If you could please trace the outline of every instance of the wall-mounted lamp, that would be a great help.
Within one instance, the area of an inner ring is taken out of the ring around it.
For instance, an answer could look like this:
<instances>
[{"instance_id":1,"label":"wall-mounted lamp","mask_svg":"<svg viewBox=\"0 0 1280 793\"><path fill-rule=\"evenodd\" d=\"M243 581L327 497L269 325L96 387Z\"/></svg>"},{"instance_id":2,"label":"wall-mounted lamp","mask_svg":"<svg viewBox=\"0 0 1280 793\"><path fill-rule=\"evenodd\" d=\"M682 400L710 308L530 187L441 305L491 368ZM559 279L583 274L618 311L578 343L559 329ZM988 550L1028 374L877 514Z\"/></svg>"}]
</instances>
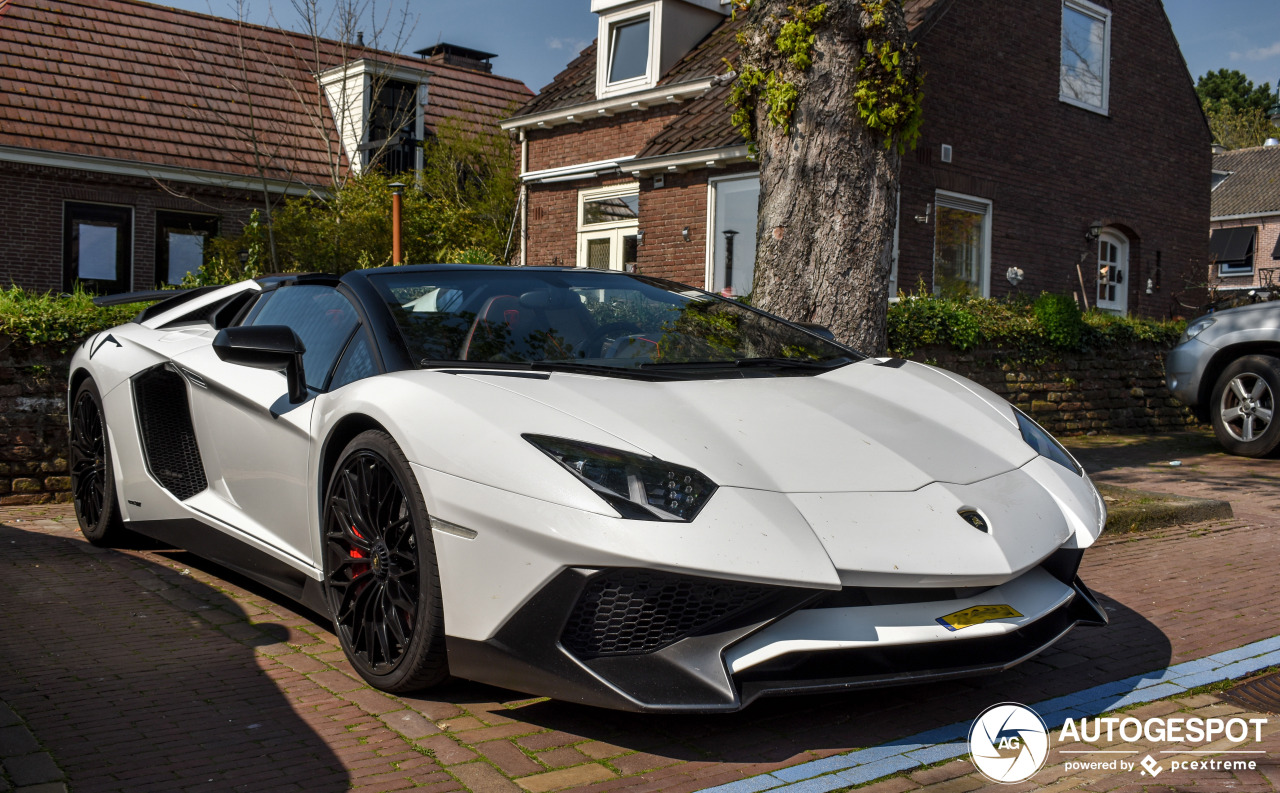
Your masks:
<instances>
[{"instance_id":1,"label":"wall-mounted lamp","mask_svg":"<svg viewBox=\"0 0 1280 793\"><path fill-rule=\"evenodd\" d=\"M237 255L240 263L243 265L247 264L250 255L248 250L240 250Z\"/></svg>"},{"instance_id":2,"label":"wall-mounted lamp","mask_svg":"<svg viewBox=\"0 0 1280 793\"><path fill-rule=\"evenodd\" d=\"M1086 239L1091 242L1096 241L1099 237L1103 227L1101 220L1095 220L1090 225L1088 229Z\"/></svg>"},{"instance_id":3,"label":"wall-mounted lamp","mask_svg":"<svg viewBox=\"0 0 1280 793\"><path fill-rule=\"evenodd\" d=\"M1016 267L1011 267L1007 269L1006 278L1013 287L1017 287L1024 279L1025 275L1023 269Z\"/></svg>"},{"instance_id":4,"label":"wall-mounted lamp","mask_svg":"<svg viewBox=\"0 0 1280 793\"><path fill-rule=\"evenodd\" d=\"M932 207L932 203L927 203L924 215L916 215L914 218L916 222L925 224L929 223L930 216Z\"/></svg>"},{"instance_id":5,"label":"wall-mounted lamp","mask_svg":"<svg viewBox=\"0 0 1280 793\"><path fill-rule=\"evenodd\" d=\"M688 243L691 239L690 228L687 226L683 228L682 233L683 240Z\"/></svg>"},{"instance_id":6,"label":"wall-mounted lamp","mask_svg":"<svg viewBox=\"0 0 1280 793\"><path fill-rule=\"evenodd\" d=\"M636 235L637 245L643 245L644 243L645 234L644 230L637 230Z\"/></svg>"}]
</instances>

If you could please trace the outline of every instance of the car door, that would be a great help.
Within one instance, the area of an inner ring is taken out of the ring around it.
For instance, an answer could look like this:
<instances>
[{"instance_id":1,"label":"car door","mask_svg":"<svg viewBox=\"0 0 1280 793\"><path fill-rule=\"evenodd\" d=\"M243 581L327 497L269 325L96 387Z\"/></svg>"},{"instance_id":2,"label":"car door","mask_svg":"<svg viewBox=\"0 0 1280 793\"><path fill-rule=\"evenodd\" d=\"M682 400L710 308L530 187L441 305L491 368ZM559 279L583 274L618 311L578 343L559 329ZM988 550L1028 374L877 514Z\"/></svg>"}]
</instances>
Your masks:
<instances>
[{"instance_id":1,"label":"car door","mask_svg":"<svg viewBox=\"0 0 1280 793\"><path fill-rule=\"evenodd\" d=\"M354 305L333 286L322 284L292 284L264 294L244 324L288 326L295 331L306 347L302 365L310 394L301 403L290 403L286 380L282 373L223 362L209 346L194 350L178 362L204 386L193 389L198 440L202 450L210 450L206 466L211 478L208 496L189 505L239 529L281 551L294 560L313 567L318 543L314 535L316 500L308 482L314 448L310 438L315 394L323 391L340 355L360 324Z\"/></svg>"}]
</instances>

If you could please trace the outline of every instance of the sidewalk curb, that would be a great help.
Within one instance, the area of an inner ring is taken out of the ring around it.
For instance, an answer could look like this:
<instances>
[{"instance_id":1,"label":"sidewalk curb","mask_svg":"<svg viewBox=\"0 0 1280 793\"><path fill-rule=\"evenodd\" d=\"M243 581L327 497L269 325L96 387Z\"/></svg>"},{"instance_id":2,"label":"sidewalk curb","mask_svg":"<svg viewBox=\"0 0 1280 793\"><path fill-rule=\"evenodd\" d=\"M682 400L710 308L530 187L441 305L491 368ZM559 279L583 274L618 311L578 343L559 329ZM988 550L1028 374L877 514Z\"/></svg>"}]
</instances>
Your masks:
<instances>
[{"instance_id":1,"label":"sidewalk curb","mask_svg":"<svg viewBox=\"0 0 1280 793\"><path fill-rule=\"evenodd\" d=\"M873 747L797 765L730 783L704 789L703 793L821 793L866 783L903 771L966 755L969 751L967 739L970 722L957 722ZM1280 663L1280 635L1228 651L1083 690L1079 692L1031 704L1048 725L1067 719L1096 715L1127 706L1145 703L1184 693L1193 688L1242 677Z\"/></svg>"}]
</instances>

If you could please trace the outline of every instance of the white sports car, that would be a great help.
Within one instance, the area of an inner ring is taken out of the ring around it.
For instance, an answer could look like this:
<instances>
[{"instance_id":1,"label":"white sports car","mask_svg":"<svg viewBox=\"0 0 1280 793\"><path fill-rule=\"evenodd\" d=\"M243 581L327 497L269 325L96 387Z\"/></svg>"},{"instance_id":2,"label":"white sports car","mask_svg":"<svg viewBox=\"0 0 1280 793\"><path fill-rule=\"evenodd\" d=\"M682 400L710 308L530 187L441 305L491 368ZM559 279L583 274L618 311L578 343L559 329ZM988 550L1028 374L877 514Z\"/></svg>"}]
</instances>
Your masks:
<instances>
[{"instance_id":1,"label":"white sports car","mask_svg":"<svg viewBox=\"0 0 1280 793\"><path fill-rule=\"evenodd\" d=\"M265 279L165 295L132 322L92 336L73 356L69 388L75 509L86 537L101 544L126 527L218 561L329 615L352 665L374 686L395 693L428 687L451 674L540 695L635 711L735 711L763 695L839 690L986 673L1005 669L1047 648L1077 624L1106 624L1106 615L1076 575L1081 556L1105 526L1105 506L1077 462L1037 424L983 387L931 366L860 355L822 333L693 288L637 275L581 269L427 265Z\"/></svg>"}]
</instances>

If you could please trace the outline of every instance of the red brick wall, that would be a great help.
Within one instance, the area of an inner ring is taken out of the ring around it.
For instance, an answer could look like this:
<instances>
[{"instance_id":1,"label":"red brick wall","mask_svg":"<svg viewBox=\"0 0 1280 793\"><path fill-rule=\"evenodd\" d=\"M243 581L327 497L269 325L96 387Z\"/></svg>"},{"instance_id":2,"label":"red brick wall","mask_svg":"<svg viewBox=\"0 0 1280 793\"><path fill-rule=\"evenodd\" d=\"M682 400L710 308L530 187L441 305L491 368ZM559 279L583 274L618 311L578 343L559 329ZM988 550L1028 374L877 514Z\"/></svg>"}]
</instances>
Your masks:
<instances>
[{"instance_id":1,"label":"red brick wall","mask_svg":"<svg viewBox=\"0 0 1280 793\"><path fill-rule=\"evenodd\" d=\"M1280 236L1280 215L1270 217L1216 222L1211 224L1212 229L1249 226L1257 226L1258 230L1255 242L1254 271L1253 275L1233 276L1218 278L1218 265L1212 264L1207 268L1208 282L1220 289L1263 286L1263 285L1280 286L1280 269L1267 274L1262 271L1274 268L1280 268L1280 262L1272 258L1272 252L1276 249L1277 241ZM1270 276L1270 282L1265 281Z\"/></svg>"},{"instance_id":2,"label":"red brick wall","mask_svg":"<svg viewBox=\"0 0 1280 793\"><path fill-rule=\"evenodd\" d=\"M128 205L134 208L133 272L135 289L151 289L155 283L155 212L172 210L221 215L221 234L236 235L257 202L254 196L239 192L172 183L168 185L178 196L164 190L151 180L40 166L0 163L0 228L6 230L0 240L0 289L12 283L39 291L63 289L63 204L67 201Z\"/></svg>"},{"instance_id":3,"label":"red brick wall","mask_svg":"<svg viewBox=\"0 0 1280 793\"><path fill-rule=\"evenodd\" d=\"M543 131L533 130L528 132L529 148L528 171L535 171L638 154L644 146L680 109L679 105L669 104L642 111L625 112L617 116L588 121L580 124L567 124Z\"/></svg>"},{"instance_id":4,"label":"red brick wall","mask_svg":"<svg viewBox=\"0 0 1280 793\"><path fill-rule=\"evenodd\" d=\"M935 187L992 199L991 289L995 297L1010 292L1005 271L1014 265L1026 271L1021 293L1080 291L1075 265L1083 253L1096 254L1096 244L1085 242L1085 232L1094 219L1122 228L1130 239L1129 310L1153 317L1186 312L1174 300L1178 292L1187 303L1200 304L1200 293L1187 287L1202 282L1208 242L1210 139L1176 42L1158 0L1099 1L1112 10L1109 115L1105 116L1058 101L1061 3L1053 0L1019 3L1015 13L1001 0L968 0L954 4L920 43L926 76L925 120L920 152L904 156L899 285L910 290L921 276L931 284L934 225L911 222L933 200ZM940 144L954 146L953 164L940 163ZM1096 257L1083 265L1087 283ZM1148 277L1153 280L1153 295L1144 294Z\"/></svg>"}]
</instances>

